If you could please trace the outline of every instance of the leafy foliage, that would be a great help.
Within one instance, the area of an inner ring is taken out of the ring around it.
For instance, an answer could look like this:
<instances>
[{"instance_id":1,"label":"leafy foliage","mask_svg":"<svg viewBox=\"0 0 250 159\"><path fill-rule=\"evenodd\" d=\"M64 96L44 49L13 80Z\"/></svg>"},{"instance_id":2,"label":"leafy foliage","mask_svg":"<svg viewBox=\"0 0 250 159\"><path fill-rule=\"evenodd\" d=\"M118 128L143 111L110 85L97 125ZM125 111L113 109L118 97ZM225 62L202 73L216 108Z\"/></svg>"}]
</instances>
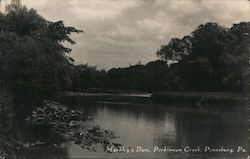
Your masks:
<instances>
[{"instance_id":1,"label":"leafy foliage","mask_svg":"<svg viewBox=\"0 0 250 159\"><path fill-rule=\"evenodd\" d=\"M100 128L100 126L96 125L91 125L83 122L94 119L88 114L78 110L72 110L60 104L60 103L48 101L44 101L44 107L39 107L33 111L31 115L26 118L26 122L30 127L36 140L38 139L38 144L59 144L63 143L67 140L72 140L76 143L89 150L95 151L98 144L101 144L105 146L112 143L110 140L118 137L114 132Z\"/></svg>"},{"instance_id":2,"label":"leafy foliage","mask_svg":"<svg viewBox=\"0 0 250 159\"><path fill-rule=\"evenodd\" d=\"M73 60L66 55L71 52L71 49L64 46L64 42L68 42L71 44L76 44L70 37L70 33L78 33L83 32L72 27L65 27L62 21L52 22L48 21L42 17L33 9L28 10L25 6L8 5L6 13L0 15L0 46L1 78L5 83L7 85L13 88L17 89L19 88L23 90L29 89L30 90L44 92L51 92L69 87L71 84L70 74Z\"/></svg>"},{"instance_id":3,"label":"leafy foliage","mask_svg":"<svg viewBox=\"0 0 250 159\"><path fill-rule=\"evenodd\" d=\"M192 48L191 37L189 36L185 36L185 37L181 39L177 38L170 39L172 40L166 45L161 46L161 49L158 50L156 54L159 57L163 60L167 60L178 61L182 59L183 59L183 57L189 54Z\"/></svg>"},{"instance_id":4,"label":"leafy foliage","mask_svg":"<svg viewBox=\"0 0 250 159\"><path fill-rule=\"evenodd\" d=\"M209 23L199 26L196 30L192 32L191 36L187 36L180 40L172 39L167 45L162 47L156 54L165 60L176 60L180 63L173 65L175 72L184 79L186 89L189 90L216 91L245 91L248 79L249 79L248 62L249 59L250 23L242 22L238 24L234 24L232 28L225 28L220 26L216 23ZM183 42L186 37L188 37L188 43Z\"/></svg>"},{"instance_id":5,"label":"leafy foliage","mask_svg":"<svg viewBox=\"0 0 250 159\"><path fill-rule=\"evenodd\" d=\"M56 102L44 101L45 106L41 107L43 108L38 107L37 109L33 111L31 116L26 119L27 123L33 125L41 125L52 126L56 123L59 122L63 122L61 121L68 123L72 121L84 121L92 119L92 117L87 114L85 114L81 111L77 110L71 110L66 107L67 106L62 106L62 105Z\"/></svg>"},{"instance_id":6,"label":"leafy foliage","mask_svg":"<svg viewBox=\"0 0 250 159\"><path fill-rule=\"evenodd\" d=\"M88 90L86 91L96 90L100 90L105 91L110 90L116 92L119 90L123 91L127 90L142 91L151 91L168 90L172 90L174 89L179 90L183 89L183 83L182 79L174 74L172 70L165 61L161 61L152 61L145 65L139 64L129 66L131 67L119 68L113 68L108 71L102 70L98 70L94 67L86 65L81 65L75 66L75 74L73 78L73 88L72 86L73 91L81 91Z\"/></svg>"},{"instance_id":7,"label":"leafy foliage","mask_svg":"<svg viewBox=\"0 0 250 159\"><path fill-rule=\"evenodd\" d=\"M88 126L83 127L77 131L73 133L73 137L72 138L75 142L77 144L81 145L82 148L85 148L92 151L96 151L97 149L97 145L100 144L104 145L104 150L106 150L106 147L110 145L120 146L120 144L110 142L111 138L112 139L118 138L117 134L109 130L102 129L100 126L96 125L95 126L91 125L86 125Z\"/></svg>"},{"instance_id":8,"label":"leafy foliage","mask_svg":"<svg viewBox=\"0 0 250 159\"><path fill-rule=\"evenodd\" d=\"M181 39L177 38L173 38L167 45L163 45L156 53L160 60L150 62L146 65L138 64L123 68L113 68L107 71L98 71L95 67L91 67L87 65L80 65L75 67L75 73L73 85L74 85L73 90L81 90L93 88L113 89L124 90L151 91L181 90L196 91L220 91L243 92L247 91L247 84L250 78L249 67L248 61L250 57L249 49L250 37L250 22L242 22L238 24L234 24L231 28L226 28L221 26L216 23L207 23L198 27L189 35L185 36Z\"/></svg>"}]
</instances>

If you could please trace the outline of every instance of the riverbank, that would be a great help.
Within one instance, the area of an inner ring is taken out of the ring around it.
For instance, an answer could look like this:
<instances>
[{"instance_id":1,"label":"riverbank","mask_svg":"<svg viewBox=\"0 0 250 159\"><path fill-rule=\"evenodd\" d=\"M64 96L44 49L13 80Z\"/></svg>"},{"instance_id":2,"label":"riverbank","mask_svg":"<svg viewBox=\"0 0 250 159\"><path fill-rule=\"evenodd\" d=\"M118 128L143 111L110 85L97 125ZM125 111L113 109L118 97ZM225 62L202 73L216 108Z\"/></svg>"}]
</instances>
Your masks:
<instances>
[{"instance_id":1,"label":"riverbank","mask_svg":"<svg viewBox=\"0 0 250 159\"><path fill-rule=\"evenodd\" d=\"M153 102L165 104L169 103L182 104L194 104L200 106L220 105L246 105L249 99L248 95L228 92L158 92L152 94L151 99Z\"/></svg>"},{"instance_id":2,"label":"riverbank","mask_svg":"<svg viewBox=\"0 0 250 159\"><path fill-rule=\"evenodd\" d=\"M166 92L144 93L138 93L140 92L132 93L123 92L112 94L114 93L97 93L75 92L60 92L58 96L69 97L73 100L80 100L86 103L141 103L139 104L148 103L162 104L164 105L168 104L168 105L172 104L186 106L190 107L191 106L213 107L214 106L227 106L233 105L242 108L242 106L246 106L249 99L248 95L228 92L197 92L179 91L177 92Z\"/></svg>"},{"instance_id":3,"label":"riverbank","mask_svg":"<svg viewBox=\"0 0 250 159\"><path fill-rule=\"evenodd\" d=\"M140 104L151 103L151 95L153 94L147 93L134 93L136 92L130 93L125 92L121 93L106 93L108 92L102 93L96 93L88 92L90 93L84 92L70 92L66 91L68 92L60 92L57 94L57 98L61 100L63 99L63 102L66 103L71 103L74 101L78 101L85 105L96 103L123 104L136 104L134 103Z\"/></svg>"}]
</instances>

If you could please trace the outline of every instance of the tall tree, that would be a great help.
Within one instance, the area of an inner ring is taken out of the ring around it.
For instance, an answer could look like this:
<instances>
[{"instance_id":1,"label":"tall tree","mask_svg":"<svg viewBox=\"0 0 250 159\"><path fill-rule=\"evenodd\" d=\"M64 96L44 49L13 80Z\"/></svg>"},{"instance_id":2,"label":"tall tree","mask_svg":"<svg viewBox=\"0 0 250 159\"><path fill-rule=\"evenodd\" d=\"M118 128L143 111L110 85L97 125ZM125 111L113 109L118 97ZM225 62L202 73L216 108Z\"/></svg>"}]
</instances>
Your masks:
<instances>
[{"instance_id":1,"label":"tall tree","mask_svg":"<svg viewBox=\"0 0 250 159\"><path fill-rule=\"evenodd\" d=\"M208 23L200 26L189 36L187 36L182 39L172 39L169 44L161 48L156 54L164 60L174 60L178 61L178 64L173 65L176 74L178 74L182 76L185 82L186 89L212 91L243 91L248 80L249 76L249 72L247 71L249 58L250 26L250 22L241 22L243 23L235 24L230 28L221 27L216 23ZM188 37L188 42L187 42L186 37Z\"/></svg>"},{"instance_id":2,"label":"tall tree","mask_svg":"<svg viewBox=\"0 0 250 159\"><path fill-rule=\"evenodd\" d=\"M13 88L29 89L41 91L53 91L67 87L71 81L69 76L71 67L72 59L66 55L71 52L71 49L64 46L63 43L68 41L71 45L76 43L70 38L70 33L78 33L83 32L72 27L65 27L62 21L52 22L45 19L41 16L33 9L28 10L25 6L17 5L8 5L5 13L0 14L0 45L2 69L1 75L6 85L10 86Z\"/></svg>"},{"instance_id":3,"label":"tall tree","mask_svg":"<svg viewBox=\"0 0 250 159\"><path fill-rule=\"evenodd\" d=\"M163 60L169 61L167 60L175 61L179 61L181 60L187 55L191 52L192 45L191 41L191 37L190 36L186 36L181 39L177 38L170 39L172 40L166 45L162 45L161 47L162 48L158 50L156 54L157 54L158 58L159 57Z\"/></svg>"}]
</instances>

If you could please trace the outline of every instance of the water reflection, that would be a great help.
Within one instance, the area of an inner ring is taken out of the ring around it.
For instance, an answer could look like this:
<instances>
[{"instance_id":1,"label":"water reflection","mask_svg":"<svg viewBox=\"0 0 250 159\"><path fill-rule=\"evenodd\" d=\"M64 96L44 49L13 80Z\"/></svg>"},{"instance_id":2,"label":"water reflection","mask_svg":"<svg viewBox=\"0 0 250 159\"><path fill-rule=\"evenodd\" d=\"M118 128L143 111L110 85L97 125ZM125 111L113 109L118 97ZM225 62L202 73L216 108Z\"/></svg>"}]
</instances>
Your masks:
<instances>
[{"instance_id":1,"label":"water reflection","mask_svg":"<svg viewBox=\"0 0 250 159\"><path fill-rule=\"evenodd\" d=\"M177 143L180 145L186 144L194 146L203 146L207 145L220 146L235 147L235 145L240 145L247 146L247 122L246 124L247 118L247 113L241 112L235 113L237 112L225 112L227 113L219 112L212 112L214 113L209 112L205 113L197 112L191 112L187 113L183 112L178 112L180 113L176 113L176 119L177 123L176 127L177 129L178 139Z\"/></svg>"},{"instance_id":2,"label":"water reflection","mask_svg":"<svg viewBox=\"0 0 250 159\"><path fill-rule=\"evenodd\" d=\"M240 145L247 149L247 113L243 111L227 111L219 110L215 111L200 109L196 109L190 110L186 108L181 108L177 106L163 106L149 104L147 105L125 105L109 104L102 104L85 106L84 109L86 109L95 116L94 123L98 124L102 127L118 132L121 136L116 141L126 146L131 147L142 146L142 147L151 149L155 146L163 147L164 146L182 148L186 146L195 147L199 146L202 147L204 146L219 147L223 146L227 148L236 148ZM75 158L85 156L97 158L102 157L122 157L126 158L133 157L164 157L175 158L179 157L184 158L197 157L201 156L203 158L210 155L218 157L228 154L216 153L212 153L208 154L198 153L148 153L108 154L101 151L95 152L89 152L80 148L76 145L71 145L68 152L70 157ZM234 155L230 154L229 158L235 156L235 155L241 157L247 155L243 153L235 153ZM82 106L81 102L79 103L76 102L75 105Z\"/></svg>"},{"instance_id":3,"label":"water reflection","mask_svg":"<svg viewBox=\"0 0 250 159\"><path fill-rule=\"evenodd\" d=\"M194 148L208 146L219 148L222 146L226 148L237 148L237 146L247 147L248 126L247 111L231 109L210 110L202 108L191 109L187 107L176 106L172 105L134 104L110 104L106 103L100 104L95 104L87 103L85 99L73 97L69 100L65 98L65 103L75 108L86 110L95 117L94 124L98 124L103 128L112 130L117 132L120 136L115 142L120 143L127 147L134 148L138 146L145 148L152 149L156 146L161 147L181 148L188 146ZM67 143L66 147L50 147L46 146L23 150L17 150L16 155L29 158L39 158L40 156L44 158L119 158L148 158L152 157L159 158L218 158L229 154L217 153L105 153L101 147L97 152L92 152L83 149L79 146L72 143ZM6 109L0 109L0 132L10 139L25 140L31 138L30 132L26 129L22 119L27 112L23 109L24 104L16 102L15 109L18 113L9 114L7 109L11 108L7 103L0 103L6 105ZM241 153L230 154L227 158L232 158L245 156L247 154ZM26 108L30 103L25 103ZM6 139L1 139L4 141L9 141ZM34 105L33 101L30 105Z\"/></svg>"},{"instance_id":4,"label":"water reflection","mask_svg":"<svg viewBox=\"0 0 250 159\"><path fill-rule=\"evenodd\" d=\"M28 149L21 150L17 150L15 159L16 158L33 158L40 159L38 158L44 159L51 158L69 158L66 147L59 147L45 146L43 147L39 147Z\"/></svg>"}]
</instances>

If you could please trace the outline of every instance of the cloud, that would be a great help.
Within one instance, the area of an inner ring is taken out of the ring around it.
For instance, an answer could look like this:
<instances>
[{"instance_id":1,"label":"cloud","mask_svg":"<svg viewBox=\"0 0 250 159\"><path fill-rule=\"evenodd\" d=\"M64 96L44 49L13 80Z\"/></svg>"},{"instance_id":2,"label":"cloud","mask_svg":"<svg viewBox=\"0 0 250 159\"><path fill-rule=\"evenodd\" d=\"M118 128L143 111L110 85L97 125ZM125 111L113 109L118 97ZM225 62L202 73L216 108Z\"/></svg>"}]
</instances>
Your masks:
<instances>
[{"instance_id":1,"label":"cloud","mask_svg":"<svg viewBox=\"0 0 250 159\"><path fill-rule=\"evenodd\" d=\"M93 0L89 1L83 0L71 0L71 2L72 8L76 15L85 20L90 18L91 19L101 19L112 18L117 16L124 10L128 8L132 8L139 5L140 3L140 1L136 1L118 0Z\"/></svg>"},{"instance_id":2,"label":"cloud","mask_svg":"<svg viewBox=\"0 0 250 159\"><path fill-rule=\"evenodd\" d=\"M249 1L245 0L218 1L212 0L148 0L62 0L22 0L21 2L29 7L34 7L41 14L48 19L53 20L62 20L68 25L84 30L85 34L75 34L71 36L78 44L71 47L74 49L71 55L76 61L76 63L88 63L94 65L98 65L98 68L124 67L129 65L129 63L134 64L140 61L143 63L156 59L155 53L160 46L167 43L172 37L181 37L189 34L201 24L208 22L216 22L229 28L233 23L237 23L241 21L250 21L250 6ZM2 0L6 3L8 0Z\"/></svg>"}]
</instances>

